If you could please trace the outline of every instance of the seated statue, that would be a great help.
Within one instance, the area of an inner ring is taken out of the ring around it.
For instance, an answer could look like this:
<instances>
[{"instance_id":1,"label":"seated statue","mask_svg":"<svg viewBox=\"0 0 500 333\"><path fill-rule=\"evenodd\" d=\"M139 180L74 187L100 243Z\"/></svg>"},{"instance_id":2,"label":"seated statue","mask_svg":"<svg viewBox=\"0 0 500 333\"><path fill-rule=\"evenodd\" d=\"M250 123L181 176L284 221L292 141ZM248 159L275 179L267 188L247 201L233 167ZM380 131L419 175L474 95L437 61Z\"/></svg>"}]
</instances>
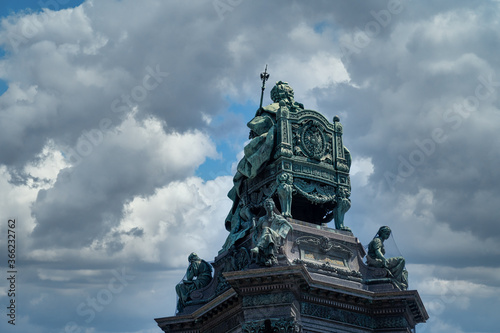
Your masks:
<instances>
[{"instance_id":1,"label":"seated statue","mask_svg":"<svg viewBox=\"0 0 500 333\"><path fill-rule=\"evenodd\" d=\"M275 205L273 199L269 198L264 201L264 207L266 211L266 215L260 217L256 225L254 220L254 232L253 239L255 247L251 249L252 255L257 257L257 262L266 266L271 266L278 263L276 256L277 248L281 245L282 239L284 239L292 228L289 222L284 218L274 212Z\"/></svg>"},{"instance_id":2,"label":"seated statue","mask_svg":"<svg viewBox=\"0 0 500 333\"><path fill-rule=\"evenodd\" d=\"M381 226L377 234L369 244L368 246L367 263L368 266L379 268L387 268L389 277L393 280L393 283L401 290L406 290L408 287L408 273L405 267L405 259L402 257L394 257L386 259L384 255L385 255L384 241L390 237L391 233L391 229L387 226Z\"/></svg>"},{"instance_id":3,"label":"seated statue","mask_svg":"<svg viewBox=\"0 0 500 333\"><path fill-rule=\"evenodd\" d=\"M210 283L212 279L212 274L211 276L212 269L211 265L204 260L198 257L197 253L191 253L188 258L190 264L188 267L185 278L180 283L176 285L176 292L179 298L178 300L177 309L180 312L182 312L186 304L189 299L191 293L195 290L200 289L206 286Z\"/></svg>"},{"instance_id":4,"label":"seated statue","mask_svg":"<svg viewBox=\"0 0 500 333\"><path fill-rule=\"evenodd\" d=\"M245 237L250 231L252 227L252 222L253 214L245 203L243 197L239 202L238 206L234 214L231 214L231 220L226 222L226 226L230 232L226 239L225 243L223 244L222 248L219 252L219 254L225 251L230 249L239 240Z\"/></svg>"},{"instance_id":5,"label":"seated statue","mask_svg":"<svg viewBox=\"0 0 500 333\"><path fill-rule=\"evenodd\" d=\"M335 220L335 229L351 231L344 223L344 215L351 208L349 171L351 164L351 155L343 144L342 137L343 129L339 119L336 115L331 123L317 111L305 109L304 105L295 101L293 89L286 82L278 81L271 91L272 104L258 108L255 117L246 124L250 130L249 141L244 147L242 159L238 163L232 187L227 196L234 202L225 220L225 227L230 233L220 253L227 251L233 246L237 247L247 237L251 227L253 216L258 213L264 199L270 197L274 198L282 216L320 225Z\"/></svg>"},{"instance_id":6,"label":"seated statue","mask_svg":"<svg viewBox=\"0 0 500 333\"><path fill-rule=\"evenodd\" d=\"M272 152L276 142L276 116L280 105L287 105L291 111L300 111L304 109L303 104L299 103L294 100L294 92L287 82L278 81L271 91L271 97L273 103L257 110L256 115L247 125L250 129L250 133L249 137L251 140L244 148L244 155L238 164L236 173L233 179L234 187L229 191L228 196L233 202L233 206L226 219L226 229L231 232L231 222L233 218L238 212L238 207L242 198L242 185L245 180L254 178L261 172L268 163L272 156Z\"/></svg>"}]
</instances>

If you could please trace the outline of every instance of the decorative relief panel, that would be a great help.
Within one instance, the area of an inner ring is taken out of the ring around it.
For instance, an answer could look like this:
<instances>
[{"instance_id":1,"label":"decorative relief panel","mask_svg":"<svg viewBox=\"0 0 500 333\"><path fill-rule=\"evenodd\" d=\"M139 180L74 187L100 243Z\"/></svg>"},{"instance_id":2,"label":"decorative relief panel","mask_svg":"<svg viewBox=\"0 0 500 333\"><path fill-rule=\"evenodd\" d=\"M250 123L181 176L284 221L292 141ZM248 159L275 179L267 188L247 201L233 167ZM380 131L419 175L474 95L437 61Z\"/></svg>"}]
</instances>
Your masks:
<instances>
[{"instance_id":1,"label":"decorative relief panel","mask_svg":"<svg viewBox=\"0 0 500 333\"><path fill-rule=\"evenodd\" d=\"M303 236L296 239L292 248L292 252L295 252L295 248L299 248L300 259L302 260L314 262L321 265L322 264L330 265L340 267L345 269L349 269L348 262L354 255L353 251L345 246L333 241L326 237Z\"/></svg>"},{"instance_id":2,"label":"decorative relief panel","mask_svg":"<svg viewBox=\"0 0 500 333\"><path fill-rule=\"evenodd\" d=\"M394 317L386 317L376 318L376 328L408 328L409 326L408 321L402 316L398 316Z\"/></svg>"},{"instance_id":3,"label":"decorative relief panel","mask_svg":"<svg viewBox=\"0 0 500 333\"><path fill-rule=\"evenodd\" d=\"M293 262L295 264L300 264L304 265L310 269L311 269L317 273L344 279L352 281L361 282L363 277L361 273L353 270L347 270L344 268L338 268L333 266L328 263L319 263L308 260L295 259Z\"/></svg>"},{"instance_id":4,"label":"decorative relief panel","mask_svg":"<svg viewBox=\"0 0 500 333\"><path fill-rule=\"evenodd\" d=\"M348 324L355 325L372 329L376 327L374 320L370 317L366 315L343 310L305 302L301 302L301 313L305 315L331 320Z\"/></svg>"},{"instance_id":5,"label":"decorative relief panel","mask_svg":"<svg viewBox=\"0 0 500 333\"><path fill-rule=\"evenodd\" d=\"M320 178L328 181L329 182L334 182L335 180L335 173L332 169L332 171L328 171L323 168L318 168L312 167L309 165L301 164L303 163L294 162L292 166L292 170L296 173L298 174L302 174L306 176L312 176Z\"/></svg>"},{"instance_id":6,"label":"decorative relief panel","mask_svg":"<svg viewBox=\"0 0 500 333\"><path fill-rule=\"evenodd\" d=\"M278 304L291 303L296 299L292 293L269 293L271 294L255 295L245 296L243 299L243 306L248 307Z\"/></svg>"},{"instance_id":7,"label":"decorative relief panel","mask_svg":"<svg viewBox=\"0 0 500 333\"><path fill-rule=\"evenodd\" d=\"M302 148L307 155L311 158L317 160L321 160L325 153L326 147L326 137L323 129L321 125L318 121L311 120L302 128L301 139Z\"/></svg>"}]
</instances>

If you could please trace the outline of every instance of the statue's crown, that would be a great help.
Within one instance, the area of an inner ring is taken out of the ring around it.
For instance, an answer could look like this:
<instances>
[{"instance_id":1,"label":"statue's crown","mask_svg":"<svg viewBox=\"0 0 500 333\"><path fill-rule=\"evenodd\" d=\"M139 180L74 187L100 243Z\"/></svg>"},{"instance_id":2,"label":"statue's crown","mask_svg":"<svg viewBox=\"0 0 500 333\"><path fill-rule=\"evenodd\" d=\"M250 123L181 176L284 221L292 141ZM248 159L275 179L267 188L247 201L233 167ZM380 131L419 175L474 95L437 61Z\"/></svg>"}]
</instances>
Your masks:
<instances>
[{"instance_id":1,"label":"statue's crown","mask_svg":"<svg viewBox=\"0 0 500 333\"><path fill-rule=\"evenodd\" d=\"M275 85L270 92L272 101L276 103L277 103L282 100L292 98L294 97L294 93L292 88L291 88L287 82L281 81L277 81Z\"/></svg>"}]
</instances>

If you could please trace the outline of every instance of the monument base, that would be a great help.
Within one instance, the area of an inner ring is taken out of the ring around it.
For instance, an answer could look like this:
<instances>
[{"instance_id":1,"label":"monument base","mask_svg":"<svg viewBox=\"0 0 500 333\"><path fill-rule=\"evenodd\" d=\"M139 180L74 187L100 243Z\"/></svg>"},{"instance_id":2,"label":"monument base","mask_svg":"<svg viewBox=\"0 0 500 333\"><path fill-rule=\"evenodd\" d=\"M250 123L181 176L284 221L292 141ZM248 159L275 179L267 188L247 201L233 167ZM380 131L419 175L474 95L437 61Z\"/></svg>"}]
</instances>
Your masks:
<instances>
[{"instance_id":1,"label":"monument base","mask_svg":"<svg viewBox=\"0 0 500 333\"><path fill-rule=\"evenodd\" d=\"M366 252L350 231L341 231L290 219L293 230L289 232L277 258L278 264L271 267L262 267L253 262L248 250L250 239L244 239L235 249L219 254L213 265L215 269L213 282L203 290L197 291L183 311L175 316L154 319L164 332L202 333L217 333L302 332L306 333L341 332L359 333L364 332L377 332L410 333L418 323L426 322L428 315L416 290L400 290L387 275L386 269L368 267L363 261Z\"/></svg>"}]
</instances>

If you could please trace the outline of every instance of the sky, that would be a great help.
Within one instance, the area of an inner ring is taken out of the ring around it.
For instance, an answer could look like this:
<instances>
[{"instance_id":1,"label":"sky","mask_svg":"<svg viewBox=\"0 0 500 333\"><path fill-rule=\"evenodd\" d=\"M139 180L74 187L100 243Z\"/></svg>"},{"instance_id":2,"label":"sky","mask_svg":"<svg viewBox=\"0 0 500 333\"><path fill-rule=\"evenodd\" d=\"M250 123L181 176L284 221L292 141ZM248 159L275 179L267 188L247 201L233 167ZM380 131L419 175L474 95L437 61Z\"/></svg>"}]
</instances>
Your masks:
<instances>
[{"instance_id":1,"label":"sky","mask_svg":"<svg viewBox=\"0 0 500 333\"><path fill-rule=\"evenodd\" d=\"M399 252L406 258L410 288L418 290L431 319L417 326L417 332L440 333L498 333L500 301L500 172L500 57L500 2L460 0L423 1L407 0L355 1L143 0L88 0L2 1L0 8L0 268L1 332L159 333L154 318L174 315L176 298L174 288L186 272L188 255L193 251L211 262L227 237L223 221L232 203L226 196L249 133L246 124L254 115L260 100L260 74L267 63L270 75L263 104L270 104L269 90L277 80L287 81L294 88L296 100L332 119L338 114L344 129L344 143L353 156L351 208L343 221L366 246L381 225L390 225ZM15 282L8 280L8 232L16 234ZM14 282L16 307L15 326L8 323L9 290ZM15 219L15 227L9 227L9 219Z\"/></svg>"}]
</instances>

